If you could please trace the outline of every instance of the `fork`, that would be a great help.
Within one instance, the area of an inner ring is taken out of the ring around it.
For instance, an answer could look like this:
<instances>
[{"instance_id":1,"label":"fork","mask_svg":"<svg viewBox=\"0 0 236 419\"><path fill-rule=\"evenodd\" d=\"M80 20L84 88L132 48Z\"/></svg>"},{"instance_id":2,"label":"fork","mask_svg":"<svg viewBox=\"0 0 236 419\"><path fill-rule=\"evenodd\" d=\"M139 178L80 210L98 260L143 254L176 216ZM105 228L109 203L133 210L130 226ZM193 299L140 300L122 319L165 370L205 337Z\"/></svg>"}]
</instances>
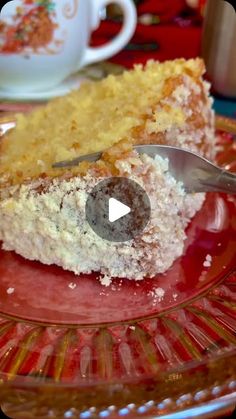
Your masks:
<instances>
[{"instance_id":1,"label":"fork","mask_svg":"<svg viewBox=\"0 0 236 419\"><path fill-rule=\"evenodd\" d=\"M187 193L198 192L222 192L232 194L236 194L236 175L218 167L206 159L197 154L187 150L171 146L157 145L138 145L133 148L140 154L146 154L153 158L158 155L169 160L169 170L176 180L182 182L185 190ZM67 168L75 166L84 161L94 162L101 158L103 152L98 152L78 157L72 160L63 161L53 164L52 168Z\"/></svg>"}]
</instances>

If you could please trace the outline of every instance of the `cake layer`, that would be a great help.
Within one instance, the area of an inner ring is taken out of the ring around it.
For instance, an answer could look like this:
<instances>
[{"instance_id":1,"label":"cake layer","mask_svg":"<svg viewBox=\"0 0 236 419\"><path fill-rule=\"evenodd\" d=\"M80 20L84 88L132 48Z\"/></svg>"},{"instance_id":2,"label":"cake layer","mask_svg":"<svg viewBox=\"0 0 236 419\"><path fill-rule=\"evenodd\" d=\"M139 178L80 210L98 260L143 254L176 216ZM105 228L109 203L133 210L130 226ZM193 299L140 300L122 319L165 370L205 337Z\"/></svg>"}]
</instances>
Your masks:
<instances>
[{"instance_id":1,"label":"cake layer","mask_svg":"<svg viewBox=\"0 0 236 419\"><path fill-rule=\"evenodd\" d=\"M60 176L64 171L52 169L52 164L57 161L74 158L87 153L103 150L122 140L127 140L136 144L155 143L167 144L189 148L194 151L198 151L211 159L214 155L214 119L209 96L209 85L201 80L205 69L202 59L188 60L180 59L163 63L151 61L144 67L138 64L132 71L126 71L120 76L110 76L101 81L85 83L81 88L65 97L51 101L48 105L34 111L29 115L18 115L16 128L7 134L0 143L0 186L23 183L25 180ZM71 173L77 174L79 169L75 167Z\"/></svg>"}]
</instances>

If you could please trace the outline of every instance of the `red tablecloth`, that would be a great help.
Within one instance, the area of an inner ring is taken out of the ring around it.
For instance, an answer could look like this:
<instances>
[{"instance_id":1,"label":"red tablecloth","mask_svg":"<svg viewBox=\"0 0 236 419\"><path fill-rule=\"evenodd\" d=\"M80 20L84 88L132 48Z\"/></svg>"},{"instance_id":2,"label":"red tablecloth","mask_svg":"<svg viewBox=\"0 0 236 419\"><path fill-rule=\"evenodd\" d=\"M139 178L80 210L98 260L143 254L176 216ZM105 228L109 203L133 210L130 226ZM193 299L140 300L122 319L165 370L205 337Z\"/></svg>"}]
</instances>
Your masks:
<instances>
[{"instance_id":1,"label":"red tablecloth","mask_svg":"<svg viewBox=\"0 0 236 419\"><path fill-rule=\"evenodd\" d=\"M137 49L130 50L125 49L121 52L113 57L110 61L129 67L138 62L144 63L151 58L162 61L181 57L188 58L192 58L198 56L200 53L202 27L199 25L180 26L176 24L164 23L163 24L146 26L142 24L138 24L134 37L130 42L134 49L136 44ZM100 45L108 41L113 38L120 28L120 24L113 22L103 22L99 29L93 34L92 41L92 45ZM153 50L140 50L143 44L153 44Z\"/></svg>"},{"instance_id":2,"label":"red tablecloth","mask_svg":"<svg viewBox=\"0 0 236 419\"><path fill-rule=\"evenodd\" d=\"M112 58L113 62L129 67L138 62L144 63L151 58L162 61L181 57L188 58L197 57L200 53L202 26L202 16L205 0L197 0L195 9L190 8L188 4L194 4L185 0L143 0L141 1L136 1L137 6L138 22L137 28L134 35L127 48ZM116 15L112 14L109 21L104 21L97 31L92 35L92 45L100 45L109 41L119 32L121 24L113 21Z\"/></svg>"}]
</instances>

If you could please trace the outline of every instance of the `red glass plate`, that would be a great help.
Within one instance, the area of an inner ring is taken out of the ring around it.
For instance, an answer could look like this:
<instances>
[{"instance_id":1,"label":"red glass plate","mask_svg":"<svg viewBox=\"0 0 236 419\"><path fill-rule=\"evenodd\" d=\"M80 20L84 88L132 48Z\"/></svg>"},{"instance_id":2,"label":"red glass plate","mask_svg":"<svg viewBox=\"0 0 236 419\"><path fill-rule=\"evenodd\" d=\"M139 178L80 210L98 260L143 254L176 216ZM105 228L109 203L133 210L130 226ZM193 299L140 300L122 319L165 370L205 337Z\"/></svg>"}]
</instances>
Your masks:
<instances>
[{"instance_id":1,"label":"red glass plate","mask_svg":"<svg viewBox=\"0 0 236 419\"><path fill-rule=\"evenodd\" d=\"M11 252L0 251L0 401L4 401L4 407L10 417L58 418L129 417L152 417L165 414L173 417L174 413L189 409L189 417L194 417L196 405L203 416L214 411L220 413L236 402L236 199L232 196L211 193L207 195L204 205L188 227L184 253L165 274L140 282L115 279L110 287L104 287L96 279L96 275L82 275L78 277L55 266L48 267L36 262L30 262ZM217 161L229 170L235 170L236 150L232 135L221 132L219 139L221 150ZM208 254L212 257L211 267L205 267L204 262Z\"/></svg>"}]
</instances>

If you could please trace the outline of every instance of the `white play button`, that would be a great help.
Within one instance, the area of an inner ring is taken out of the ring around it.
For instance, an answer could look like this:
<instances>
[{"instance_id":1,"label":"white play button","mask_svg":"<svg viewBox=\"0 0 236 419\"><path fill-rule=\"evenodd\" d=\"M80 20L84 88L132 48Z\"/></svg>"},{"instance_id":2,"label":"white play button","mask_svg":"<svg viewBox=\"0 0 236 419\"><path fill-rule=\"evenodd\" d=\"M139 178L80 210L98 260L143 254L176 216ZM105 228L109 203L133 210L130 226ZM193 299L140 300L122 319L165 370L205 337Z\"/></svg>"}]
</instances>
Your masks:
<instances>
[{"instance_id":1,"label":"white play button","mask_svg":"<svg viewBox=\"0 0 236 419\"><path fill-rule=\"evenodd\" d=\"M110 198L109 201L109 222L113 223L131 212L131 211L130 207L126 205L114 198Z\"/></svg>"},{"instance_id":2,"label":"white play button","mask_svg":"<svg viewBox=\"0 0 236 419\"><path fill-rule=\"evenodd\" d=\"M150 218L151 210L151 205L147 194L141 186L133 180L121 177L109 177L97 183L88 195L86 202L86 219L94 232L102 239L112 242L124 242L132 240L142 232L146 226Z\"/></svg>"}]
</instances>

